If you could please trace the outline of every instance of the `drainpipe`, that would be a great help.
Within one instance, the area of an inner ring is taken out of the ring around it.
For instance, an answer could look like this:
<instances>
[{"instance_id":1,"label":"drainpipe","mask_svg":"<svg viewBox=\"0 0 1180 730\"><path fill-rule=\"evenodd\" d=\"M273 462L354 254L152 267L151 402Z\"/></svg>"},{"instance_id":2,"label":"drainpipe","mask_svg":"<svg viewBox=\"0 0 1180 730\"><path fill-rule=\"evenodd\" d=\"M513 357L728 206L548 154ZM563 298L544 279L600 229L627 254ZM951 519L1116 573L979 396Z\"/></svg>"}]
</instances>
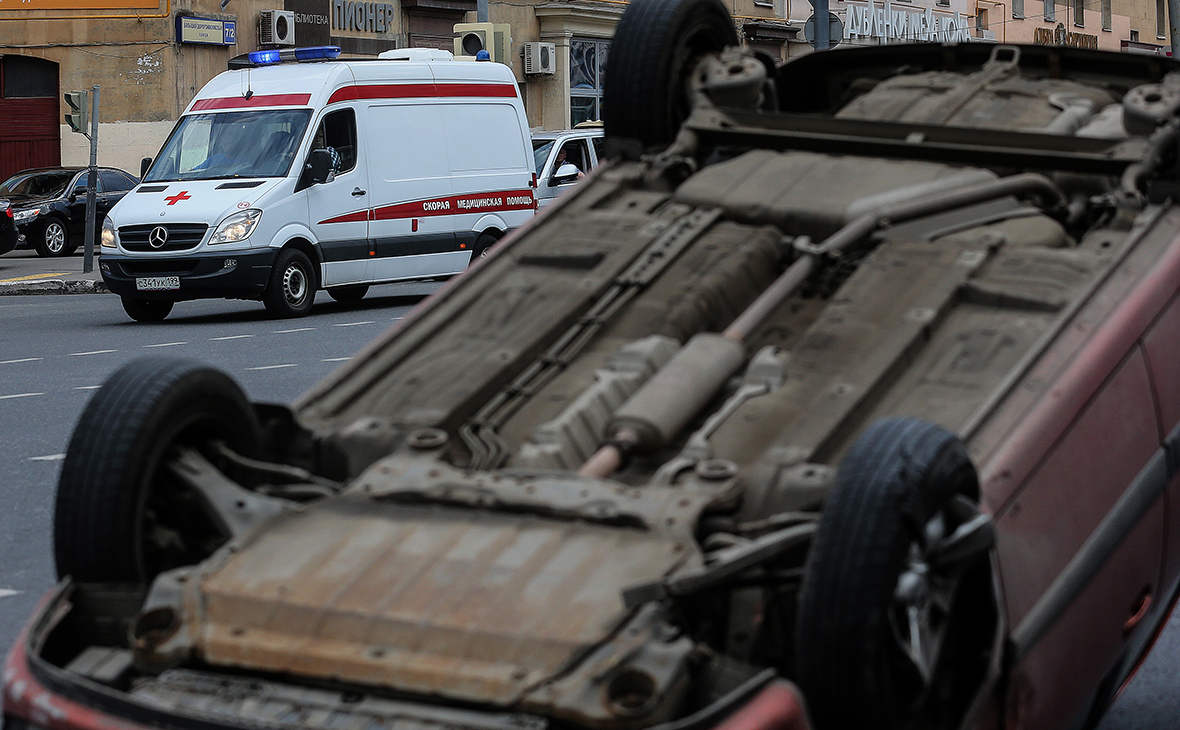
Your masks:
<instances>
[{"instance_id":1,"label":"drainpipe","mask_svg":"<svg viewBox=\"0 0 1180 730\"><path fill-rule=\"evenodd\" d=\"M1169 33L1171 46L1172 58L1180 61L1180 0L1167 0L1167 6L1169 26Z\"/></svg>"}]
</instances>

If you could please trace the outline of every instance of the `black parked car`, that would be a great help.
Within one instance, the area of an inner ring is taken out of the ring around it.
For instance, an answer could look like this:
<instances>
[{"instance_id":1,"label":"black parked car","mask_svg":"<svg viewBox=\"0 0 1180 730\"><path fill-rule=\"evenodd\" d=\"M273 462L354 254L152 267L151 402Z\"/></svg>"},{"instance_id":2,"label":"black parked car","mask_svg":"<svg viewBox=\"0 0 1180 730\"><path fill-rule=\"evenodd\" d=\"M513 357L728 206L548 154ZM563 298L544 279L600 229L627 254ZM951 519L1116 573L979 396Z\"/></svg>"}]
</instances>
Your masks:
<instances>
[{"instance_id":1,"label":"black parked car","mask_svg":"<svg viewBox=\"0 0 1180 730\"><path fill-rule=\"evenodd\" d=\"M10 204L6 201L0 200L0 255L13 250L17 246L18 234L17 228L13 219L13 212Z\"/></svg>"},{"instance_id":2,"label":"black parked car","mask_svg":"<svg viewBox=\"0 0 1180 730\"><path fill-rule=\"evenodd\" d=\"M26 246L32 245L42 257L70 255L83 243L86 212L86 189L88 168L68 167L25 169L0 184L0 199L6 199L11 205L11 212ZM96 233L107 212L130 190L138 184L138 180L130 174L115 168L99 167L96 195Z\"/></svg>"}]
</instances>

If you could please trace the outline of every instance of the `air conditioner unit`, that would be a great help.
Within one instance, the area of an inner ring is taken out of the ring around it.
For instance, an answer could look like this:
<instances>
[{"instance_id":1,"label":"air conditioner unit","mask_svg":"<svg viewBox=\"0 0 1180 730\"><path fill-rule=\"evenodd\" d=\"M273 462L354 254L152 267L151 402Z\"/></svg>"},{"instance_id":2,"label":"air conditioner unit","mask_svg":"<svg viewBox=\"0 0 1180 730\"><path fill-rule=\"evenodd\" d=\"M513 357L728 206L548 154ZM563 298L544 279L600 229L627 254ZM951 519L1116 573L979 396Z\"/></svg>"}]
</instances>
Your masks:
<instances>
[{"instance_id":1,"label":"air conditioner unit","mask_svg":"<svg viewBox=\"0 0 1180 730\"><path fill-rule=\"evenodd\" d=\"M491 61L512 65L509 55L511 47L511 25L481 22L455 24L452 29L456 36L454 40L454 53L457 58L475 58L480 51L487 51Z\"/></svg>"},{"instance_id":2,"label":"air conditioner unit","mask_svg":"<svg viewBox=\"0 0 1180 730\"><path fill-rule=\"evenodd\" d=\"M265 10L260 12L259 45L282 45L291 46L295 45L295 34L294 11L282 10Z\"/></svg>"},{"instance_id":3,"label":"air conditioner unit","mask_svg":"<svg viewBox=\"0 0 1180 730\"><path fill-rule=\"evenodd\" d=\"M556 51L554 43L534 42L523 43L524 75L551 75L556 73Z\"/></svg>"}]
</instances>

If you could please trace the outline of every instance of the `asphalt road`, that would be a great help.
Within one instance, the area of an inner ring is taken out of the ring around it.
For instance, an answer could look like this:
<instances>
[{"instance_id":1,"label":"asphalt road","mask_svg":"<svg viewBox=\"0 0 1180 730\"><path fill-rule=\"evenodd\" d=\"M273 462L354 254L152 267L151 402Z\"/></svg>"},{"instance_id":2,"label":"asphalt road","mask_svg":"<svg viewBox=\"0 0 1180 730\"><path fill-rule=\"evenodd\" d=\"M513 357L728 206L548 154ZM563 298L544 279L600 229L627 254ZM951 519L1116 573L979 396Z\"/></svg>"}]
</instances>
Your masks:
<instances>
[{"instance_id":1,"label":"asphalt road","mask_svg":"<svg viewBox=\"0 0 1180 730\"><path fill-rule=\"evenodd\" d=\"M359 304L341 305L321 293L310 317L296 320L270 320L259 303L210 301L180 303L165 323L145 325L129 321L116 298L110 294L0 297L0 491L0 656L5 653L37 601L54 583L51 545L53 497L61 461L75 421L91 394L115 368L136 357L158 353L197 358L226 370L241 384L252 401L290 402L381 332L393 325L436 284L377 287ZM1180 727L1180 677L1176 672L1180 650L1180 616L1175 615L1143 667L1100 725L1100 730L1139 730Z\"/></svg>"}]
</instances>

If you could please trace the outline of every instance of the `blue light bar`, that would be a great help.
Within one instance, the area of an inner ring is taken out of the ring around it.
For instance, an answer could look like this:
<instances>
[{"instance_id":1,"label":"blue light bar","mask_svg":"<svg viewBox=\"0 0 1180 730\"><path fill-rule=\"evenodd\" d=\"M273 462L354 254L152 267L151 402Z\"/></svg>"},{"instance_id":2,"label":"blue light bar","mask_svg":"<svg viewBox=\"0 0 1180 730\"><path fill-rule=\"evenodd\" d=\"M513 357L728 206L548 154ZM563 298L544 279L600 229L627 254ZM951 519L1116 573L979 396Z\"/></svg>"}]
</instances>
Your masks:
<instances>
[{"instance_id":1,"label":"blue light bar","mask_svg":"<svg viewBox=\"0 0 1180 730\"><path fill-rule=\"evenodd\" d=\"M297 48L293 51L295 59L299 61L325 60L329 60L337 58L341 52L341 48L334 46L319 46L317 47Z\"/></svg>"},{"instance_id":2,"label":"blue light bar","mask_svg":"<svg viewBox=\"0 0 1180 730\"><path fill-rule=\"evenodd\" d=\"M284 62L297 61L301 62L325 60L329 60L337 58L341 52L341 48L334 46L311 47L290 49L276 49L255 51L248 54L250 62L256 65L269 65Z\"/></svg>"},{"instance_id":3,"label":"blue light bar","mask_svg":"<svg viewBox=\"0 0 1180 730\"><path fill-rule=\"evenodd\" d=\"M248 53L250 61L256 65L263 65L279 63L281 59L279 50L261 50Z\"/></svg>"}]
</instances>

